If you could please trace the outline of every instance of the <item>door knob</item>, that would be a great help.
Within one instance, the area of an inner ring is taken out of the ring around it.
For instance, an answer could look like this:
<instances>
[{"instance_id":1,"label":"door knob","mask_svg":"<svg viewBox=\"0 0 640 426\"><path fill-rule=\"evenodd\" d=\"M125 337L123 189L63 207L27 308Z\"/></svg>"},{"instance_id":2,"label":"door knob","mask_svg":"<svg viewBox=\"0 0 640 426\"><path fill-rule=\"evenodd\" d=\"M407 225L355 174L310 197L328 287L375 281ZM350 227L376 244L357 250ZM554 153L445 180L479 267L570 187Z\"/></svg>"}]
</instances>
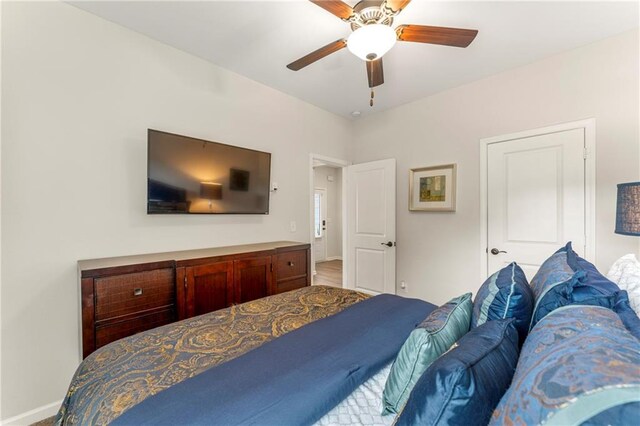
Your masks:
<instances>
[{"instance_id":1,"label":"door knob","mask_svg":"<svg viewBox=\"0 0 640 426\"><path fill-rule=\"evenodd\" d=\"M388 243L381 243L381 245L384 245L388 247L393 247L394 245L394 243L390 241L386 242Z\"/></svg>"},{"instance_id":2,"label":"door knob","mask_svg":"<svg viewBox=\"0 0 640 426\"><path fill-rule=\"evenodd\" d=\"M501 253L507 253L506 251L498 250L497 248L493 248L490 250L491 254L496 255L500 254Z\"/></svg>"}]
</instances>

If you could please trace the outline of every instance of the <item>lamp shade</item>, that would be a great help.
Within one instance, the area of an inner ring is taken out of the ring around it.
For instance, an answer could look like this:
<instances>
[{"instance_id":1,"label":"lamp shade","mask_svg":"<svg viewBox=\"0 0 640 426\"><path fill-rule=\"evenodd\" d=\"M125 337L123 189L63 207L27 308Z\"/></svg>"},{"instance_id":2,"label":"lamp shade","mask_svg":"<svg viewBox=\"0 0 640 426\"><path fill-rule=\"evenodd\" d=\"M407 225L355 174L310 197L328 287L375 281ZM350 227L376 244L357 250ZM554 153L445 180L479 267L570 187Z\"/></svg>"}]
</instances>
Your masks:
<instances>
[{"instance_id":1,"label":"lamp shade","mask_svg":"<svg viewBox=\"0 0 640 426\"><path fill-rule=\"evenodd\" d=\"M217 200L222 199L222 185L218 183L210 182L200 182L200 198L211 200Z\"/></svg>"},{"instance_id":2,"label":"lamp shade","mask_svg":"<svg viewBox=\"0 0 640 426\"><path fill-rule=\"evenodd\" d=\"M617 200L616 223L615 233L634 236L640 236L640 182L633 182L629 183L618 184Z\"/></svg>"},{"instance_id":3,"label":"lamp shade","mask_svg":"<svg viewBox=\"0 0 640 426\"><path fill-rule=\"evenodd\" d=\"M381 24L370 24L359 28L350 35L347 41L347 48L356 56L363 60L374 60L380 58L392 48L397 40L397 36L394 30L389 26Z\"/></svg>"}]
</instances>

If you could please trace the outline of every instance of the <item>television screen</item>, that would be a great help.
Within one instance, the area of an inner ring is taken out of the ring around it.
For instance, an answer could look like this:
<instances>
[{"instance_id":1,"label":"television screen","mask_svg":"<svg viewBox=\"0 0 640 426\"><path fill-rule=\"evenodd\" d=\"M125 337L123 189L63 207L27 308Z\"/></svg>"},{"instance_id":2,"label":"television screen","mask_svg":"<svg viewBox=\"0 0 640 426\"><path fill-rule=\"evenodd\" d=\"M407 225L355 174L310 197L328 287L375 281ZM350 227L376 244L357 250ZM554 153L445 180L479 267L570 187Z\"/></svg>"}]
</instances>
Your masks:
<instances>
[{"instance_id":1,"label":"television screen","mask_svg":"<svg viewBox=\"0 0 640 426\"><path fill-rule=\"evenodd\" d=\"M148 129L148 182L147 213L152 214L268 214L269 208L271 154L264 152Z\"/></svg>"}]
</instances>

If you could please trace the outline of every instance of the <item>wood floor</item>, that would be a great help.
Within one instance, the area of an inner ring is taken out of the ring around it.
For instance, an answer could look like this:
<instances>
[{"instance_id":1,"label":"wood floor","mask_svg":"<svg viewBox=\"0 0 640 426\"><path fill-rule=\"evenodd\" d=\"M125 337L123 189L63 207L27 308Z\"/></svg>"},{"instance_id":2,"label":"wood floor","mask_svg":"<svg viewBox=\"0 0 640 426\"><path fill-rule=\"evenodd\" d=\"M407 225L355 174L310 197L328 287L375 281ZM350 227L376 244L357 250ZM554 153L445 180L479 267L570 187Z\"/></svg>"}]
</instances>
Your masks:
<instances>
[{"instance_id":1,"label":"wood floor","mask_svg":"<svg viewBox=\"0 0 640 426\"><path fill-rule=\"evenodd\" d=\"M342 287L342 260L332 260L334 261L320 262L316 263L316 271L317 273L314 277L314 285L324 285L336 287Z\"/></svg>"},{"instance_id":2,"label":"wood floor","mask_svg":"<svg viewBox=\"0 0 640 426\"><path fill-rule=\"evenodd\" d=\"M54 424L55 416L53 416L32 424L31 426L53 426Z\"/></svg>"}]
</instances>

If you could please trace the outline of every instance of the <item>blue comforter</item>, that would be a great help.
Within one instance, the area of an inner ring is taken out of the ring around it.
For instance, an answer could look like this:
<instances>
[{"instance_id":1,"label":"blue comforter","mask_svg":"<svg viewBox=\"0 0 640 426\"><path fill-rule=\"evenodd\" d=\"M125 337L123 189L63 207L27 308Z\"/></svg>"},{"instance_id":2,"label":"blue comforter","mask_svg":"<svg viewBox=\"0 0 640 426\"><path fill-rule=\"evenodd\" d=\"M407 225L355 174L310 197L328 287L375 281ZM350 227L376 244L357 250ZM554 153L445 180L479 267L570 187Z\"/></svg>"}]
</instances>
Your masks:
<instances>
[{"instance_id":1,"label":"blue comforter","mask_svg":"<svg viewBox=\"0 0 640 426\"><path fill-rule=\"evenodd\" d=\"M315 422L381 368L393 360L407 336L436 306L426 302L389 295L380 295L356 304L337 314L302 327L228 362L182 382L143 401L118 417L112 424L116 425L199 424L216 424L303 425Z\"/></svg>"}]
</instances>

